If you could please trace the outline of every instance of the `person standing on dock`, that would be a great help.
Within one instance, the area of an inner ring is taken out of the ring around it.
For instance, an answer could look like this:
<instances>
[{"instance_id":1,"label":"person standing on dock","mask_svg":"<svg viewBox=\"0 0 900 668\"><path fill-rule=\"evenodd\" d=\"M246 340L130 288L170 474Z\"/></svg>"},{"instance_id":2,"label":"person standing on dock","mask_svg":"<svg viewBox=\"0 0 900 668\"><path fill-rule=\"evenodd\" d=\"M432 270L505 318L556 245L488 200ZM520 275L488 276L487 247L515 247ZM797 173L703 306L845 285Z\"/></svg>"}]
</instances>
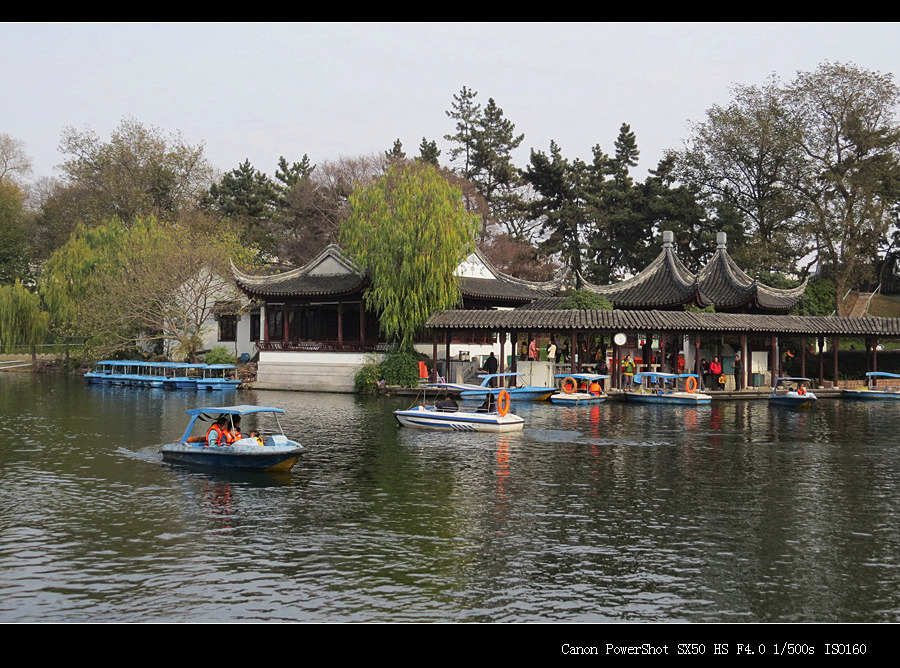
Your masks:
<instances>
[{"instance_id":1,"label":"person standing on dock","mask_svg":"<svg viewBox=\"0 0 900 668\"><path fill-rule=\"evenodd\" d=\"M740 352L736 352L733 365L734 381L734 386L737 391L743 390L743 381L742 364Z\"/></svg>"},{"instance_id":2,"label":"person standing on dock","mask_svg":"<svg viewBox=\"0 0 900 668\"><path fill-rule=\"evenodd\" d=\"M720 378L722 374L722 366L717 355L711 364L710 362L709 370L712 381L712 389L721 389Z\"/></svg>"}]
</instances>

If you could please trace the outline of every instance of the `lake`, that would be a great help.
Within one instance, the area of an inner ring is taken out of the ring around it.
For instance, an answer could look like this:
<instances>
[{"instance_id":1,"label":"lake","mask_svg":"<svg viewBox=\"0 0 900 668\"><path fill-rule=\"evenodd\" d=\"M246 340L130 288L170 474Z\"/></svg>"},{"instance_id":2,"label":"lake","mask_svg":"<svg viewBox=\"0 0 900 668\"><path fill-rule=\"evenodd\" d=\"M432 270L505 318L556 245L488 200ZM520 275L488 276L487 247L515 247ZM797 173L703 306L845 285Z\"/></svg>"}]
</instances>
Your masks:
<instances>
[{"instance_id":1,"label":"lake","mask_svg":"<svg viewBox=\"0 0 900 668\"><path fill-rule=\"evenodd\" d=\"M399 427L391 411L411 406L411 398L244 390L227 394L84 385L81 378L0 373L0 622L900 622L900 403L821 400L809 412L772 407L765 401L730 401L699 408L638 406L618 402L571 408L542 403L514 404L513 411L526 419L525 431L511 434L442 433ZM285 431L308 449L293 472L279 475L199 471L163 464L157 447L180 437L189 407L236 403L269 404L286 409Z\"/></svg>"}]
</instances>

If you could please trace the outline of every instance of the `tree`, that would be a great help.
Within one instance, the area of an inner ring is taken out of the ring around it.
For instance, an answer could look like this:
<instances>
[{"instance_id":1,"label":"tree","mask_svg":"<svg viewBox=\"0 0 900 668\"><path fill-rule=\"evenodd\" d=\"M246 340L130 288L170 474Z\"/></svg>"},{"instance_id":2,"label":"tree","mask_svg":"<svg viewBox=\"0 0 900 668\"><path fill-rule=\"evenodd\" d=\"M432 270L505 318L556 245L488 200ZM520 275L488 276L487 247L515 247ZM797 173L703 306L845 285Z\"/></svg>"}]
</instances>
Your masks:
<instances>
[{"instance_id":1,"label":"tree","mask_svg":"<svg viewBox=\"0 0 900 668\"><path fill-rule=\"evenodd\" d=\"M21 179L31 173L31 160L25 151L23 142L14 139L4 133L0 133L0 185L7 183L15 183L21 186Z\"/></svg>"},{"instance_id":2,"label":"tree","mask_svg":"<svg viewBox=\"0 0 900 668\"><path fill-rule=\"evenodd\" d=\"M60 166L69 185L78 186L86 195L92 225L114 217L127 222L141 216L154 216L161 219L176 220L184 209L196 206L212 181L213 169L203 155L203 145L189 145L180 133L166 135L154 126L146 127L134 119L125 118L113 132L107 143L91 130L80 131L70 127L64 130L59 150L70 157Z\"/></svg>"},{"instance_id":3,"label":"tree","mask_svg":"<svg viewBox=\"0 0 900 668\"><path fill-rule=\"evenodd\" d=\"M385 152L385 156L390 160L402 160L406 158L406 154L402 148L402 143L399 138L395 140L393 145L391 149Z\"/></svg>"},{"instance_id":4,"label":"tree","mask_svg":"<svg viewBox=\"0 0 900 668\"><path fill-rule=\"evenodd\" d=\"M49 329L49 315L43 308L39 296L26 288L18 279L11 285L0 285L0 351L8 354L24 344L30 347L32 358L32 365L36 364L36 347L46 341Z\"/></svg>"},{"instance_id":5,"label":"tree","mask_svg":"<svg viewBox=\"0 0 900 668\"><path fill-rule=\"evenodd\" d=\"M24 195L16 185L10 181L0 180L0 284L9 283L27 278L29 271L27 244L27 231L23 222L23 204Z\"/></svg>"},{"instance_id":6,"label":"tree","mask_svg":"<svg viewBox=\"0 0 900 668\"><path fill-rule=\"evenodd\" d=\"M176 344L180 355L194 356L199 347L206 324L217 305L239 300L239 293L231 278L230 261L246 262L247 257L233 236L204 234L182 226L160 223L153 219L139 219L127 226L116 220L90 229L80 228L64 246L57 250L46 264L41 279L41 292L53 319L53 327L60 333L85 339L88 350L95 354L104 354L150 341L170 341Z\"/></svg>"},{"instance_id":7,"label":"tree","mask_svg":"<svg viewBox=\"0 0 900 668\"><path fill-rule=\"evenodd\" d=\"M464 178L471 179L473 175L473 159L476 148L476 136L478 123L481 117L481 106L474 101L478 93L463 86L459 93L454 95L451 110L447 111L446 115L455 121L456 134L450 135L445 135L444 139L454 144L449 153L451 163L456 162L462 162L461 173Z\"/></svg>"},{"instance_id":8,"label":"tree","mask_svg":"<svg viewBox=\"0 0 900 668\"><path fill-rule=\"evenodd\" d=\"M438 159L441 153L441 152L437 147L436 141L427 141L425 137L423 137L419 147L420 154L419 159L429 163L438 168L439 164Z\"/></svg>"},{"instance_id":9,"label":"tree","mask_svg":"<svg viewBox=\"0 0 900 668\"><path fill-rule=\"evenodd\" d=\"M692 136L683 150L673 154L679 179L697 190L711 212L724 205L744 216L746 230L755 248L747 267L753 273L777 271L788 273L796 271L798 261L809 251L800 233L803 202L795 188L802 164L802 152L797 140L798 127L781 83L774 77L761 86L734 86L732 102L724 106L714 106L707 112L706 121L693 125Z\"/></svg>"},{"instance_id":10,"label":"tree","mask_svg":"<svg viewBox=\"0 0 900 668\"><path fill-rule=\"evenodd\" d=\"M401 348L408 348L432 312L457 306L461 297L453 274L459 264L473 249L478 226L478 219L465 210L461 191L451 186L432 165L417 161L404 164L397 162L374 184L357 188L350 197L351 214L340 230L341 244L356 261L371 272L372 282L365 295L367 306L379 314L381 330L386 339L399 342Z\"/></svg>"},{"instance_id":11,"label":"tree","mask_svg":"<svg viewBox=\"0 0 900 668\"><path fill-rule=\"evenodd\" d=\"M900 130L894 118L900 92L891 75L878 73L851 65L825 63L812 72L801 72L786 91L787 102L799 121L798 144L803 153L803 169L796 188L803 198L803 215L816 244L819 260L834 281L837 314L841 315L842 299L847 290L874 276L874 262L881 244L885 244L900 197Z\"/></svg>"},{"instance_id":12,"label":"tree","mask_svg":"<svg viewBox=\"0 0 900 668\"><path fill-rule=\"evenodd\" d=\"M203 208L234 224L244 244L257 246L265 251L271 251L276 245L276 238L271 223L275 215L278 201L278 192L275 184L263 173L257 170L246 160L236 168L223 175L219 182L212 185L203 201Z\"/></svg>"}]
</instances>

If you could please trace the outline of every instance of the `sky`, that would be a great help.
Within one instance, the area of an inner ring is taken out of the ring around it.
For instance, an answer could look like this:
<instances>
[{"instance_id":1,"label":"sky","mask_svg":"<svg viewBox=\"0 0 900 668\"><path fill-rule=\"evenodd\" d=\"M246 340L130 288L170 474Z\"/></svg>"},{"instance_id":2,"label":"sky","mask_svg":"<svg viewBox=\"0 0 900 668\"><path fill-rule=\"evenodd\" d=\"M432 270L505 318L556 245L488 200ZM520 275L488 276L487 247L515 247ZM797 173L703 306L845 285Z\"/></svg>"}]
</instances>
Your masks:
<instances>
[{"instance_id":1,"label":"sky","mask_svg":"<svg viewBox=\"0 0 900 668\"><path fill-rule=\"evenodd\" d=\"M58 165L67 157L58 148L64 127L93 131L104 141L125 117L168 133L180 132L191 145L203 144L207 159L223 173L246 161L272 177L280 155L295 162L306 153L313 164L388 150L399 137L408 155L416 155L422 138L437 141L445 165L455 123L445 114L463 85L476 92L483 107L491 97L526 138L514 156L516 166L525 167L532 149L547 152L553 139L567 158L589 159L595 144L610 154L622 123L630 124L642 156L635 173L640 179L671 149L680 148L710 107L729 102L732 86L761 84L774 73L786 81L829 60L900 76L899 23L0 23L0 132L20 141L33 162L33 178L59 176Z\"/></svg>"}]
</instances>

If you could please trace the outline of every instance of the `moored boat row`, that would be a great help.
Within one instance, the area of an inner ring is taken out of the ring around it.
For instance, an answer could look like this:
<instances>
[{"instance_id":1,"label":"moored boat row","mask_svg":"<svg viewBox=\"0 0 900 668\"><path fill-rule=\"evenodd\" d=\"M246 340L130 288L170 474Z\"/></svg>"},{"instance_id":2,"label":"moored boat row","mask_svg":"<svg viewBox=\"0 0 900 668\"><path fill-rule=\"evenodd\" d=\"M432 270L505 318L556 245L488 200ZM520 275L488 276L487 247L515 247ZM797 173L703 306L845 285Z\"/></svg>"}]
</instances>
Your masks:
<instances>
[{"instance_id":1,"label":"moored boat row","mask_svg":"<svg viewBox=\"0 0 900 668\"><path fill-rule=\"evenodd\" d=\"M139 386L144 387L162 387L172 389L225 390L236 389L242 382L234 377L237 366L229 364L199 364L168 362L150 362L131 360L103 360L95 364L94 370L84 374L85 381L90 384Z\"/></svg>"}]
</instances>

